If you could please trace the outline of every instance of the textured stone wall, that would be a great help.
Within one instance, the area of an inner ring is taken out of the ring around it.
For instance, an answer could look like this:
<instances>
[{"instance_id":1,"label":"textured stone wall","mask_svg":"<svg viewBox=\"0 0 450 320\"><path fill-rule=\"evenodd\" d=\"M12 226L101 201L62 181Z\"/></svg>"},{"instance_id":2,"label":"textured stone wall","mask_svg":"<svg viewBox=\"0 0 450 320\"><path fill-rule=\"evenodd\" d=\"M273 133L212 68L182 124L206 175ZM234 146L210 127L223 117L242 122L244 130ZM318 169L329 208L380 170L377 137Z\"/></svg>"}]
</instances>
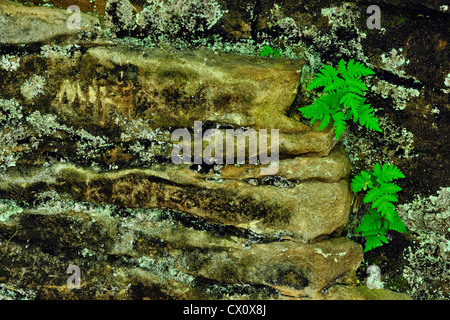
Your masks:
<instances>
[{"instance_id":1,"label":"textured stone wall","mask_svg":"<svg viewBox=\"0 0 450 320\"><path fill-rule=\"evenodd\" d=\"M80 29L67 29L68 12L54 7L32 6L1 0L1 9L0 104L0 296L7 298L59 299L64 298L95 299L343 299L406 298L384 290L367 290L357 277L364 253L352 234L358 215L352 216L358 207L348 187L351 174L380 160L397 163L405 173L422 166L416 155L417 133L405 119L413 118L415 107L425 98L435 110L424 122L439 126L448 107L445 101L445 67L438 66L446 45L445 36L436 34L436 56L427 58L436 70L431 78L416 68L421 62L410 57L417 52L412 40L397 39L398 46L388 50L377 45L384 30L363 33L364 14L357 14L364 5L333 6L325 2L262 2L168 1L161 10L139 1L115 1L79 2L82 12ZM351 126L341 142L335 142L332 127L319 131L300 118L296 108L312 101L314 96L304 88L318 67L345 55L373 66L378 76L370 79L375 102L387 107L378 109L384 136L362 133ZM174 164L170 156L177 143L170 138L176 128L185 128L195 136L194 120L203 122L202 130L216 129L225 135L226 129L269 130L268 141L272 141L271 129L278 129L280 159L276 175L263 175L264 164ZM78 265L82 272L82 290L70 290L66 285L68 265ZM258 48L265 43L282 49L282 59L259 58ZM385 30L389 22L406 23L396 19L395 2L383 11ZM446 14L443 9L424 4L438 16ZM414 188L405 194L403 204L418 192ZM445 157L436 158L432 165L445 165ZM434 179L441 187L446 179L439 174ZM54 1L54 5L67 8L65 1ZM441 137L429 146L441 146ZM406 185L416 182L411 175ZM407 10L417 10L416 2Z\"/></svg>"}]
</instances>

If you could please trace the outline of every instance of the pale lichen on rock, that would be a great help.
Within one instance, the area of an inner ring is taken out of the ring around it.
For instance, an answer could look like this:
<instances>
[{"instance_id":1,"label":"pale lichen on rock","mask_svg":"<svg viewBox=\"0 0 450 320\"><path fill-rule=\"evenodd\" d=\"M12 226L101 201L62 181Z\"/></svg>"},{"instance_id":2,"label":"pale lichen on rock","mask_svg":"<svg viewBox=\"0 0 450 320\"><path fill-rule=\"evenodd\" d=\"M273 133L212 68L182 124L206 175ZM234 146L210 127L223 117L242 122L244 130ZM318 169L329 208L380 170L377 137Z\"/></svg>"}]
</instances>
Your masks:
<instances>
[{"instance_id":1,"label":"pale lichen on rock","mask_svg":"<svg viewBox=\"0 0 450 320\"><path fill-rule=\"evenodd\" d=\"M11 55L2 55L1 58L0 63L0 67L3 69L7 71L16 71L17 69L20 65L20 57Z\"/></svg>"},{"instance_id":2,"label":"pale lichen on rock","mask_svg":"<svg viewBox=\"0 0 450 320\"><path fill-rule=\"evenodd\" d=\"M40 75L34 75L30 78L25 80L20 89L23 96L29 100L31 100L40 95L44 92L44 88L46 83L46 78Z\"/></svg>"}]
</instances>

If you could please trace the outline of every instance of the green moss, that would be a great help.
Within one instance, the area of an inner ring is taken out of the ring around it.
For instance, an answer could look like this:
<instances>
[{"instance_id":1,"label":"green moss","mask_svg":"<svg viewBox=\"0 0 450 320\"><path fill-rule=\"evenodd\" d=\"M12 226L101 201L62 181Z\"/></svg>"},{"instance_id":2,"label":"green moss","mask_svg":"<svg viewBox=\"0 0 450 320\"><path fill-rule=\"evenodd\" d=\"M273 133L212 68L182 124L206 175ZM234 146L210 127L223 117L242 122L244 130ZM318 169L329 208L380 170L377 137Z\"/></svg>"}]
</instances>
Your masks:
<instances>
[{"instance_id":1,"label":"green moss","mask_svg":"<svg viewBox=\"0 0 450 320\"><path fill-rule=\"evenodd\" d=\"M409 18L405 15L399 15L391 16L387 15L382 21L383 25L383 27L388 29L389 30L390 30L403 27L407 23Z\"/></svg>"},{"instance_id":2,"label":"green moss","mask_svg":"<svg viewBox=\"0 0 450 320\"><path fill-rule=\"evenodd\" d=\"M385 289L391 290L397 292L406 292L408 288L408 283L406 279L404 279L404 277L400 275L390 278L386 279L385 284Z\"/></svg>"}]
</instances>

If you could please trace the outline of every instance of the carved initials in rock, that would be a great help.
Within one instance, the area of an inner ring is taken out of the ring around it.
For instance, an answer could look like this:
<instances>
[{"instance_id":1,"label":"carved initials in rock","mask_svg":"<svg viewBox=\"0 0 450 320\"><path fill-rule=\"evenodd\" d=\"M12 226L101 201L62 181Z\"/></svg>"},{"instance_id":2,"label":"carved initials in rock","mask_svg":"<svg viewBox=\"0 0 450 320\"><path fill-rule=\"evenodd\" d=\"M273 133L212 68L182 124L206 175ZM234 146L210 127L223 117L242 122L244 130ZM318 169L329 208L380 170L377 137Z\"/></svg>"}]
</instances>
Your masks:
<instances>
[{"instance_id":1,"label":"carved initials in rock","mask_svg":"<svg viewBox=\"0 0 450 320\"><path fill-rule=\"evenodd\" d=\"M111 120L111 113L116 112L120 115L130 118L133 116L133 111L132 90L130 87L108 86L99 86L94 79L92 84L88 86L87 92L83 92L79 81L71 81L66 79L63 82L55 98L54 105L61 107L58 109L71 116L82 116L86 118L93 118L97 120L97 124L101 126L105 126L108 120ZM77 103L77 109L71 107Z\"/></svg>"}]
</instances>

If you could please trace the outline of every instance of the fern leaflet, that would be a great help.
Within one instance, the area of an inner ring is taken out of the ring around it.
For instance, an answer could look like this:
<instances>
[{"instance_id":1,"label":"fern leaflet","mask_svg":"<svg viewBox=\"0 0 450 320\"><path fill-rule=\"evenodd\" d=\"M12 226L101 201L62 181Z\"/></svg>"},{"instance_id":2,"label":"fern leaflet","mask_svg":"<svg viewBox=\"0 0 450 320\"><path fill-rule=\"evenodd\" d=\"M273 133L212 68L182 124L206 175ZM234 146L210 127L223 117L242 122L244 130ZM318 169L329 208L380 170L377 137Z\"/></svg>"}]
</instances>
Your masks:
<instances>
[{"instance_id":1,"label":"fern leaflet","mask_svg":"<svg viewBox=\"0 0 450 320\"><path fill-rule=\"evenodd\" d=\"M406 227L401 220L395 208L394 202L398 202L397 192L403 190L391 181L404 177L403 173L397 168L392 165L384 164L382 168L379 163L376 163L372 172L368 171L362 171L352 179L351 186L353 192L367 191L363 201L365 203L372 203L371 208L368 209L369 215L364 216L360 224L356 230L366 239L365 252L388 242L385 236L389 230L394 230L398 232L407 233Z\"/></svg>"},{"instance_id":2,"label":"fern leaflet","mask_svg":"<svg viewBox=\"0 0 450 320\"><path fill-rule=\"evenodd\" d=\"M333 119L336 140L345 132L345 126L344 122L353 118L354 123L358 121L363 126L372 131L381 131L377 120L374 115L370 105L365 104L364 92L369 90L359 77L374 74L372 70L361 63L351 60L347 63L342 58L338 64L337 70L328 64L322 67L308 86L308 91L322 87L325 94L316 100L312 105L298 108L304 117L311 119L311 124L318 120L322 120L319 130L325 129ZM334 116L337 112L342 112L342 115Z\"/></svg>"}]
</instances>

